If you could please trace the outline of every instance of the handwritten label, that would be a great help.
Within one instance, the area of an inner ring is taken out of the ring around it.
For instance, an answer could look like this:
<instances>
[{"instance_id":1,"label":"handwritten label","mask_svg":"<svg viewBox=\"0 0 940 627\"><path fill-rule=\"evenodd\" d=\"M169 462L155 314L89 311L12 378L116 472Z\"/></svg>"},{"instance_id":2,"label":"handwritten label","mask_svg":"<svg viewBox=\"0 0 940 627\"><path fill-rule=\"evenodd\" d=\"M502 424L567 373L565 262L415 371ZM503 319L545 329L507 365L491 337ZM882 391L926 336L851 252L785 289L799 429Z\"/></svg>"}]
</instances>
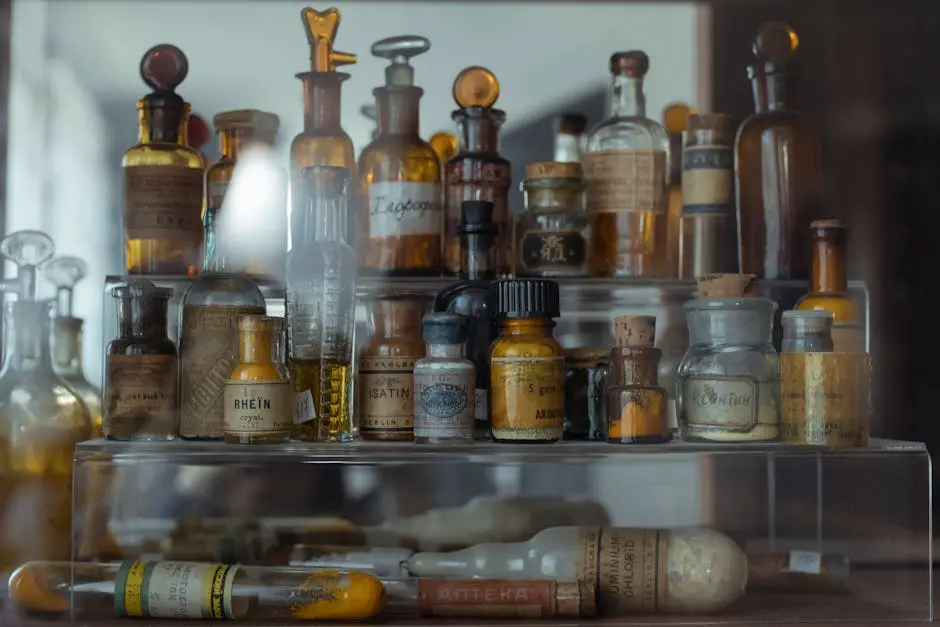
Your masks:
<instances>
[{"instance_id":1,"label":"handwritten label","mask_svg":"<svg viewBox=\"0 0 940 627\"><path fill-rule=\"evenodd\" d=\"M179 166L147 166L124 167L124 222L126 237L130 239L155 239L197 241L201 238L202 228L201 218L204 186L202 169Z\"/></svg>"},{"instance_id":2,"label":"handwritten label","mask_svg":"<svg viewBox=\"0 0 940 627\"><path fill-rule=\"evenodd\" d=\"M239 437L264 436L289 436L291 424L291 410L292 392L289 381L230 381L225 384L224 393L224 428L227 435Z\"/></svg>"},{"instance_id":3,"label":"handwritten label","mask_svg":"<svg viewBox=\"0 0 940 627\"><path fill-rule=\"evenodd\" d=\"M821 554L817 552L805 551L791 551L789 554L788 571L795 572L813 574L819 574L821 571Z\"/></svg>"},{"instance_id":4,"label":"handwritten label","mask_svg":"<svg viewBox=\"0 0 940 627\"><path fill-rule=\"evenodd\" d=\"M442 235L443 216L440 187L438 182L414 182L384 181L371 184L368 189L369 215L369 238L409 235Z\"/></svg>"},{"instance_id":5,"label":"handwritten label","mask_svg":"<svg viewBox=\"0 0 940 627\"><path fill-rule=\"evenodd\" d=\"M685 381L685 392L683 402L686 421L691 428L703 429L716 428L724 431L749 432L758 422L758 386L752 378L744 377L693 376Z\"/></svg>"},{"instance_id":6,"label":"handwritten label","mask_svg":"<svg viewBox=\"0 0 940 627\"><path fill-rule=\"evenodd\" d=\"M313 396L311 390L307 389L302 392L295 394L295 400L293 416L293 423L299 425L316 419L316 411Z\"/></svg>"},{"instance_id":7,"label":"handwritten label","mask_svg":"<svg viewBox=\"0 0 940 627\"><path fill-rule=\"evenodd\" d=\"M242 618L233 611L232 596L233 583L239 566L232 565L166 561L161 562L126 561L121 563L116 575L114 600L116 613L120 617L164 618L177 619L231 619Z\"/></svg>"},{"instance_id":8,"label":"handwritten label","mask_svg":"<svg viewBox=\"0 0 940 627\"><path fill-rule=\"evenodd\" d=\"M420 356L402 356L398 357L371 357L362 359L359 370L360 430L365 433L411 433L413 429L414 413L413 378L414 363Z\"/></svg>"},{"instance_id":9,"label":"handwritten label","mask_svg":"<svg viewBox=\"0 0 940 627\"><path fill-rule=\"evenodd\" d=\"M587 211L591 213L646 212L666 213L666 152L653 150L604 150L586 153L583 164L586 187Z\"/></svg>"},{"instance_id":10,"label":"handwritten label","mask_svg":"<svg viewBox=\"0 0 940 627\"><path fill-rule=\"evenodd\" d=\"M686 147L682 154L682 215L710 214L729 215L733 214L733 153L731 147L723 146L704 145Z\"/></svg>"},{"instance_id":11,"label":"handwritten label","mask_svg":"<svg viewBox=\"0 0 940 627\"><path fill-rule=\"evenodd\" d=\"M491 362L491 395L492 429L495 437L511 440L555 440L561 438L563 428L565 359L560 357L492 357Z\"/></svg>"}]
</instances>

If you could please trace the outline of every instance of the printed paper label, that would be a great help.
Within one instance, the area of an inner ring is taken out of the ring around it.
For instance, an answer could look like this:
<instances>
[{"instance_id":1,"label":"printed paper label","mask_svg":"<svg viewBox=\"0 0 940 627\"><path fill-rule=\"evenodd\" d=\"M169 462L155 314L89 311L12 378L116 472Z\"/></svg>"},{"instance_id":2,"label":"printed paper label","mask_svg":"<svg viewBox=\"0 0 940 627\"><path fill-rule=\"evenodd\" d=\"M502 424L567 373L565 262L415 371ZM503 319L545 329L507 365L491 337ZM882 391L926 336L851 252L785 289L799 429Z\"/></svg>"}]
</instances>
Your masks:
<instances>
[{"instance_id":1,"label":"printed paper label","mask_svg":"<svg viewBox=\"0 0 940 627\"><path fill-rule=\"evenodd\" d=\"M295 394L295 402L293 416L293 423L299 425L316 419L316 411L313 396L311 390L307 389L302 392Z\"/></svg>"},{"instance_id":2,"label":"printed paper label","mask_svg":"<svg viewBox=\"0 0 940 627\"><path fill-rule=\"evenodd\" d=\"M360 417L360 430L367 433L409 433L413 432L414 412L413 381L414 362L421 357L415 356L402 356L398 357L368 357L361 360L359 369L360 403L358 409Z\"/></svg>"},{"instance_id":3,"label":"printed paper label","mask_svg":"<svg viewBox=\"0 0 940 627\"><path fill-rule=\"evenodd\" d=\"M666 155L665 151L645 150L606 150L586 153L583 164L586 187L587 211L593 213L643 212L666 213Z\"/></svg>"},{"instance_id":4,"label":"printed paper label","mask_svg":"<svg viewBox=\"0 0 940 627\"><path fill-rule=\"evenodd\" d=\"M435 182L393 182L387 181L370 184L368 189L369 211L369 238L410 235L442 235L443 217L440 184Z\"/></svg>"},{"instance_id":5,"label":"printed paper label","mask_svg":"<svg viewBox=\"0 0 940 627\"><path fill-rule=\"evenodd\" d=\"M119 617L163 618L176 619L236 619L232 605L232 592L234 579L239 567L234 565L182 562L156 562L126 561L121 563L116 576L114 597L115 609Z\"/></svg>"},{"instance_id":6,"label":"printed paper label","mask_svg":"<svg viewBox=\"0 0 940 627\"><path fill-rule=\"evenodd\" d=\"M821 554L817 552L805 551L791 551L789 554L788 571L811 574L819 574L821 571Z\"/></svg>"},{"instance_id":7,"label":"printed paper label","mask_svg":"<svg viewBox=\"0 0 940 627\"><path fill-rule=\"evenodd\" d=\"M124 222L126 237L130 239L180 239L197 241L201 238L204 177L202 169L177 166L147 166L124 167Z\"/></svg>"},{"instance_id":8,"label":"printed paper label","mask_svg":"<svg viewBox=\"0 0 940 627\"><path fill-rule=\"evenodd\" d=\"M224 388L224 413L225 433L234 436L281 436L290 434L291 424L293 394L289 381L228 381Z\"/></svg>"},{"instance_id":9,"label":"printed paper label","mask_svg":"<svg viewBox=\"0 0 940 627\"><path fill-rule=\"evenodd\" d=\"M565 362L564 357L537 357L533 358L495 357L491 359L492 429L497 436L521 440L543 440L560 438L562 434L564 410L564 388Z\"/></svg>"},{"instance_id":10,"label":"printed paper label","mask_svg":"<svg viewBox=\"0 0 940 627\"><path fill-rule=\"evenodd\" d=\"M475 409L475 376L473 372L451 373L421 373L414 376L415 405L414 418L414 437L427 438L469 438L473 436Z\"/></svg>"},{"instance_id":11,"label":"printed paper label","mask_svg":"<svg viewBox=\"0 0 940 627\"><path fill-rule=\"evenodd\" d=\"M429 617L529 618L552 618L556 612L556 581L471 580L418 578L418 608L420 616Z\"/></svg>"},{"instance_id":12,"label":"printed paper label","mask_svg":"<svg viewBox=\"0 0 940 627\"><path fill-rule=\"evenodd\" d=\"M716 428L723 431L746 432L751 431L758 422L758 386L753 379L746 377L695 376L687 379L685 383L683 406L685 417L690 429L707 430Z\"/></svg>"},{"instance_id":13,"label":"printed paper label","mask_svg":"<svg viewBox=\"0 0 940 627\"><path fill-rule=\"evenodd\" d=\"M128 436L141 431L174 432L177 401L177 359L175 355L109 355L106 360L107 364L106 396L103 418L103 431L105 435Z\"/></svg>"},{"instance_id":14,"label":"printed paper label","mask_svg":"<svg viewBox=\"0 0 940 627\"><path fill-rule=\"evenodd\" d=\"M682 155L682 215L709 214L731 215L734 211L733 202L733 152L731 147L723 146L692 146L684 149Z\"/></svg>"}]
</instances>

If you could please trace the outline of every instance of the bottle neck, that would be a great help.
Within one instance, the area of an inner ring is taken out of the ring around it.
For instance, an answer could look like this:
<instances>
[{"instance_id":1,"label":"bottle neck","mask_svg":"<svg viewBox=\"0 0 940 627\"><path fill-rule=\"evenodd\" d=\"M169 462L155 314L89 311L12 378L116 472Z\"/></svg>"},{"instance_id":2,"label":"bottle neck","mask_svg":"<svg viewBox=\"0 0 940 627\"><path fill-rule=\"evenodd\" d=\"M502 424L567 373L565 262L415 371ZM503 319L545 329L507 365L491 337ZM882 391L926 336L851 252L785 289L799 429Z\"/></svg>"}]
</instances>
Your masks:
<instances>
[{"instance_id":1,"label":"bottle neck","mask_svg":"<svg viewBox=\"0 0 940 627\"><path fill-rule=\"evenodd\" d=\"M84 378L82 363L82 320L77 318L63 317L56 317L52 324L52 344L51 348L54 366L57 372L63 376L75 378Z\"/></svg>"},{"instance_id":2,"label":"bottle neck","mask_svg":"<svg viewBox=\"0 0 940 627\"><path fill-rule=\"evenodd\" d=\"M583 159L581 147L581 136L564 133L557 133L555 137L554 148L554 161L563 163L570 162L575 162L580 163Z\"/></svg>"},{"instance_id":3,"label":"bottle neck","mask_svg":"<svg viewBox=\"0 0 940 627\"><path fill-rule=\"evenodd\" d=\"M271 331L254 330L249 331L239 331L238 343L239 349L239 362L245 364L273 364L277 357L275 349L276 345L272 340L272 335Z\"/></svg>"},{"instance_id":4,"label":"bottle neck","mask_svg":"<svg viewBox=\"0 0 940 627\"><path fill-rule=\"evenodd\" d=\"M556 324L553 319L546 317L532 317L528 318L504 318L501 322L502 329L501 334L509 336L513 336L534 335L548 337L552 337L554 328Z\"/></svg>"},{"instance_id":5,"label":"bottle neck","mask_svg":"<svg viewBox=\"0 0 940 627\"><path fill-rule=\"evenodd\" d=\"M50 321L47 308L39 301L19 301L10 304L4 311L4 347L3 372L12 371L24 372L53 369L50 346Z\"/></svg>"},{"instance_id":6,"label":"bottle neck","mask_svg":"<svg viewBox=\"0 0 940 627\"><path fill-rule=\"evenodd\" d=\"M493 233L461 233L460 242L463 262L460 274L461 278L469 280L491 280L495 278L495 273L492 260L493 252Z\"/></svg>"},{"instance_id":7,"label":"bottle neck","mask_svg":"<svg viewBox=\"0 0 940 627\"><path fill-rule=\"evenodd\" d=\"M167 338L168 319L167 317L168 303L167 299L150 298L123 298L118 300L117 315L119 334L120 338L144 338L157 340Z\"/></svg>"},{"instance_id":8,"label":"bottle neck","mask_svg":"<svg viewBox=\"0 0 940 627\"><path fill-rule=\"evenodd\" d=\"M612 81L611 113L612 117L646 117L646 107L645 96L643 92L643 79L630 77L618 74L613 76Z\"/></svg>"},{"instance_id":9,"label":"bottle neck","mask_svg":"<svg viewBox=\"0 0 940 627\"><path fill-rule=\"evenodd\" d=\"M845 268L845 248L844 235L833 232L814 235L812 262L812 293L845 293L847 289L847 280Z\"/></svg>"},{"instance_id":10,"label":"bottle neck","mask_svg":"<svg viewBox=\"0 0 940 627\"><path fill-rule=\"evenodd\" d=\"M419 136L419 102L423 92L420 88L409 86L389 88L384 87L375 89L377 109L377 118L379 135L400 135Z\"/></svg>"},{"instance_id":11,"label":"bottle neck","mask_svg":"<svg viewBox=\"0 0 940 627\"><path fill-rule=\"evenodd\" d=\"M785 73L777 73L773 74L762 74L752 77L752 86L756 112L787 110L793 110L796 94L794 75Z\"/></svg>"},{"instance_id":12,"label":"bottle neck","mask_svg":"<svg viewBox=\"0 0 940 627\"><path fill-rule=\"evenodd\" d=\"M372 302L370 306L370 325L374 338L399 338L406 337L411 338L420 337L421 319L424 312L421 302L410 299L385 299Z\"/></svg>"},{"instance_id":13,"label":"bottle neck","mask_svg":"<svg viewBox=\"0 0 940 627\"><path fill-rule=\"evenodd\" d=\"M458 152L467 152L497 154L499 149L499 136L500 124L490 116L486 110L472 110L457 118L458 128Z\"/></svg>"},{"instance_id":14,"label":"bottle neck","mask_svg":"<svg viewBox=\"0 0 940 627\"><path fill-rule=\"evenodd\" d=\"M302 221L300 237L296 239L292 232L292 239L307 244L311 244L316 241L345 242L347 234L345 184L341 185L331 180L327 180L320 182L314 182L308 179L306 183L306 191L307 197L305 205L304 217Z\"/></svg>"},{"instance_id":15,"label":"bottle neck","mask_svg":"<svg viewBox=\"0 0 940 627\"><path fill-rule=\"evenodd\" d=\"M584 188L582 181L573 179L537 179L527 181L523 184L524 196L524 206L528 209L571 211L581 211Z\"/></svg>"},{"instance_id":16,"label":"bottle neck","mask_svg":"<svg viewBox=\"0 0 940 627\"><path fill-rule=\"evenodd\" d=\"M220 156L222 161L226 161L233 162L237 160L239 154L250 145L261 145L273 147L273 138L267 137L260 134L254 129L249 127L243 127L241 128L232 128L220 130Z\"/></svg>"},{"instance_id":17,"label":"bottle neck","mask_svg":"<svg viewBox=\"0 0 940 627\"><path fill-rule=\"evenodd\" d=\"M460 359L464 357L464 344L427 344L427 356L433 358L441 358Z\"/></svg>"},{"instance_id":18,"label":"bottle neck","mask_svg":"<svg viewBox=\"0 0 940 627\"><path fill-rule=\"evenodd\" d=\"M188 125L189 117L188 104L181 107L172 105L160 106L141 105L139 109L138 129L139 133L138 139L140 144L167 143L188 147Z\"/></svg>"},{"instance_id":19,"label":"bottle neck","mask_svg":"<svg viewBox=\"0 0 940 627\"><path fill-rule=\"evenodd\" d=\"M615 378L621 385L654 386L658 385L658 367L661 356L660 349L649 347L643 348L620 347L613 349L612 353L615 370Z\"/></svg>"},{"instance_id":20,"label":"bottle neck","mask_svg":"<svg viewBox=\"0 0 940 627\"><path fill-rule=\"evenodd\" d=\"M348 75L332 72L312 73L301 76L303 82L304 96L304 132L333 131L341 131L341 89L342 83Z\"/></svg>"}]
</instances>

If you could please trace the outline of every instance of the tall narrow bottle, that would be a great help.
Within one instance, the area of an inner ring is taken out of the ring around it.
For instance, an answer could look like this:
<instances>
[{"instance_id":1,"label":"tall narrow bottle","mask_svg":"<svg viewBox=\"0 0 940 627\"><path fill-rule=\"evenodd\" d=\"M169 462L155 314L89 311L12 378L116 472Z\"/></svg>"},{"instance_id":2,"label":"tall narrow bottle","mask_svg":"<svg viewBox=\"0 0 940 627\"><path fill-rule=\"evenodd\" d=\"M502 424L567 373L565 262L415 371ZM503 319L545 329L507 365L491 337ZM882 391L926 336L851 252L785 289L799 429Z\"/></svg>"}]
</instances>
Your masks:
<instances>
[{"instance_id":1,"label":"tall narrow bottle","mask_svg":"<svg viewBox=\"0 0 940 627\"><path fill-rule=\"evenodd\" d=\"M162 274L179 275L194 274L198 271L202 237L202 216L205 161L199 152L189 147L187 134L190 106L174 90L187 76L188 62L181 49L162 43L148 50L141 61L140 74L144 81L153 91L138 102L139 120L139 142L125 153L122 163L124 175L124 221L126 270L130 274Z\"/></svg>"},{"instance_id":2,"label":"tall narrow bottle","mask_svg":"<svg viewBox=\"0 0 940 627\"><path fill-rule=\"evenodd\" d=\"M810 275L810 250L804 230L817 215L821 189L821 143L817 131L795 108L796 96L798 36L790 27L777 21L763 25L753 44L754 62L747 70L753 87L756 112L739 127L735 143L737 221L740 272L768 279L805 279Z\"/></svg>"},{"instance_id":3,"label":"tall narrow bottle","mask_svg":"<svg viewBox=\"0 0 940 627\"><path fill-rule=\"evenodd\" d=\"M364 273L411 275L440 275L442 267L442 247L441 166L434 149L419 136L419 102L424 90L414 85L414 71L408 60L430 49L429 39L416 36L400 36L382 40L372 45L372 54L392 62L385 69L385 85L374 90L378 112L379 136L362 151L359 161L359 197L358 230L359 266Z\"/></svg>"},{"instance_id":4,"label":"tall narrow bottle","mask_svg":"<svg viewBox=\"0 0 940 627\"><path fill-rule=\"evenodd\" d=\"M357 55L334 50L334 42L341 20L341 12L334 7L321 12L305 7L301 14L310 49L310 70L296 75L303 83L304 99L304 130L293 139L290 150L291 214L290 234L303 229L295 223L302 222L305 212L305 184L302 174L304 168L316 165L326 165L345 168L355 177L356 157L352 141L341 125L341 87L351 75L335 71L338 66L357 63ZM356 229L354 216L348 216L346 240L353 243Z\"/></svg>"},{"instance_id":5,"label":"tall narrow bottle","mask_svg":"<svg viewBox=\"0 0 940 627\"><path fill-rule=\"evenodd\" d=\"M459 231L463 201L486 201L493 204L493 221L497 228L493 243L494 249L493 268L497 276L507 275L512 269L512 238L509 219L508 192L511 182L511 163L499 154L499 131L505 120L505 112L494 108L499 96L499 84L495 76L485 68L473 66L460 71L453 84L453 97L459 108L451 114L458 127L457 153L448 160L445 166L445 268L448 275L461 275L462 269L461 241Z\"/></svg>"},{"instance_id":6,"label":"tall narrow bottle","mask_svg":"<svg viewBox=\"0 0 940 627\"><path fill-rule=\"evenodd\" d=\"M589 273L595 277L628 276L652 277L664 275L669 141L663 126L646 117L645 96L643 90L643 80L649 68L649 59L643 51L616 52L610 59L612 79L611 117L594 128L589 135L584 163L584 171L587 188L587 210L590 216L591 237Z\"/></svg>"},{"instance_id":7,"label":"tall narrow bottle","mask_svg":"<svg viewBox=\"0 0 940 627\"><path fill-rule=\"evenodd\" d=\"M286 313L288 328L289 367L295 400L293 439L309 441L327 440L338 441L351 440L355 435L352 401L352 388L355 306L356 262L354 251L345 241L346 226L348 170L330 166L312 166L302 171L306 184L303 220L294 223L300 228L292 234L295 245L288 255L287 268Z\"/></svg>"},{"instance_id":8,"label":"tall narrow bottle","mask_svg":"<svg viewBox=\"0 0 940 627\"><path fill-rule=\"evenodd\" d=\"M680 237L680 219L682 208L682 157L683 133L686 128L688 119L692 110L686 103L672 103L663 109L663 124L669 139L669 162L667 210L667 221L665 266L665 276L669 278L675 278L679 276Z\"/></svg>"}]
</instances>

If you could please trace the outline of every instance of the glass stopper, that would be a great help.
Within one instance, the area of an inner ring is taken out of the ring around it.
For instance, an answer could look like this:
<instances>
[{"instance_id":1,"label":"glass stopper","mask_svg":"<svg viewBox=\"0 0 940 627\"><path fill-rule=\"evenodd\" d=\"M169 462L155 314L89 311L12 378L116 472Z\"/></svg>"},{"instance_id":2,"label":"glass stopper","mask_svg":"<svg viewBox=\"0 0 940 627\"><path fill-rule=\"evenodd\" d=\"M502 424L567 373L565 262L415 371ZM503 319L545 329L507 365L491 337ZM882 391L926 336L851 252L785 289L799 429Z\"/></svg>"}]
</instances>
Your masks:
<instances>
[{"instance_id":1,"label":"glass stopper","mask_svg":"<svg viewBox=\"0 0 940 627\"><path fill-rule=\"evenodd\" d=\"M341 21L341 14L339 10L332 7L322 12L309 8L303 8L301 15L310 48L311 70L315 72L334 72L337 66L353 64L357 62L357 55L335 51L333 47L338 28Z\"/></svg>"},{"instance_id":2,"label":"glass stopper","mask_svg":"<svg viewBox=\"0 0 940 627\"><path fill-rule=\"evenodd\" d=\"M761 27L752 45L752 52L758 60L775 64L785 64L796 52L799 45L799 39L795 31L788 25L782 22L768 22Z\"/></svg>"},{"instance_id":3,"label":"glass stopper","mask_svg":"<svg viewBox=\"0 0 940 627\"><path fill-rule=\"evenodd\" d=\"M170 44L159 44L149 49L143 56L140 65L140 73L144 82L156 92L173 92L178 85L185 79L188 73L188 61L182 50Z\"/></svg>"},{"instance_id":4,"label":"glass stopper","mask_svg":"<svg viewBox=\"0 0 940 627\"><path fill-rule=\"evenodd\" d=\"M489 108L495 105L500 93L499 83L494 74L484 67L472 66L464 69L456 77L453 85L452 94L455 101L460 108L478 107Z\"/></svg>"},{"instance_id":5,"label":"glass stopper","mask_svg":"<svg viewBox=\"0 0 940 627\"><path fill-rule=\"evenodd\" d=\"M20 300L36 300L36 267L47 261L53 256L55 249L52 239L45 233L33 230L22 230L10 234L0 242L0 255L17 265L18 269L16 279L4 281L0 286L0 291L8 292L17 294Z\"/></svg>"},{"instance_id":6,"label":"glass stopper","mask_svg":"<svg viewBox=\"0 0 940 627\"><path fill-rule=\"evenodd\" d=\"M77 257L61 256L50 261L43 269L43 273L46 279L56 287L57 293L56 301L57 315L61 317L72 317L73 299L74 286L88 274L88 266L85 261Z\"/></svg>"}]
</instances>

